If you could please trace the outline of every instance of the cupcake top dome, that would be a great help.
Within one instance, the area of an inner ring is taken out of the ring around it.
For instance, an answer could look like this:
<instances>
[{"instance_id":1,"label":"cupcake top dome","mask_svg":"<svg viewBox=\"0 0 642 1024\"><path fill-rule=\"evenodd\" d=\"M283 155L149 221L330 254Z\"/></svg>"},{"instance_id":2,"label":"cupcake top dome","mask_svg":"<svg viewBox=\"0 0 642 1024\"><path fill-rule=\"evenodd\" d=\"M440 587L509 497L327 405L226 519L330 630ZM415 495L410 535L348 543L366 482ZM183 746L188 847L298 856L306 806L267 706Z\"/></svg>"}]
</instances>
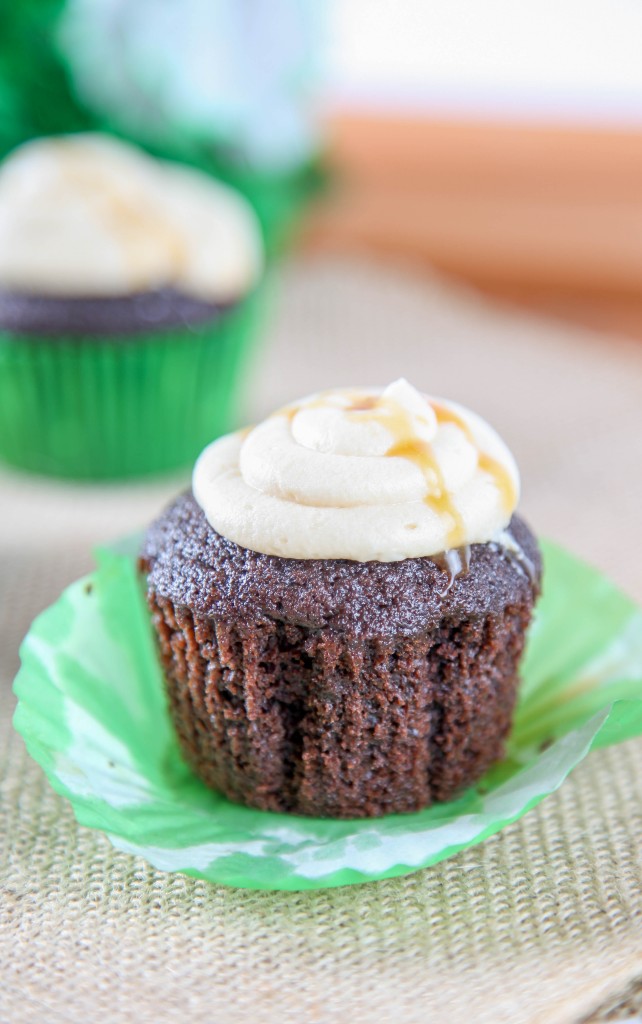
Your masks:
<instances>
[{"instance_id":1,"label":"cupcake top dome","mask_svg":"<svg viewBox=\"0 0 642 1024\"><path fill-rule=\"evenodd\" d=\"M170 288L208 302L220 303L238 299L254 285L262 268L262 246L259 225L249 204L232 189L193 169L155 159L133 146L106 135L89 133L32 140L12 152L0 169L0 288L21 293L67 297L109 297Z\"/></svg>"},{"instance_id":2,"label":"cupcake top dome","mask_svg":"<svg viewBox=\"0 0 642 1024\"><path fill-rule=\"evenodd\" d=\"M455 403L422 395L403 379L382 390L362 388L336 389L313 395L276 412L254 428L222 437L205 449L193 470L193 493L212 528L242 547L270 555L299 559L342 559L385 562L436 555L467 545L496 540L508 525L519 498L519 474L511 453L495 431L476 414Z\"/></svg>"}]
</instances>

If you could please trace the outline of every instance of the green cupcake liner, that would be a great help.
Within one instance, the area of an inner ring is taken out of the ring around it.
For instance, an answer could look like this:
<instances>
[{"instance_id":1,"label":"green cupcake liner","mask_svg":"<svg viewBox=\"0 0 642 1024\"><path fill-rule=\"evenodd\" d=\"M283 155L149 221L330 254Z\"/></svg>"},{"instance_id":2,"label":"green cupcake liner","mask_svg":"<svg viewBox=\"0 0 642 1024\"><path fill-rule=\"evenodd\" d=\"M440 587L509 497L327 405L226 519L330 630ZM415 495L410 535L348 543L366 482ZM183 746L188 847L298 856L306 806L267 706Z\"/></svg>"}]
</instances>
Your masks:
<instances>
[{"instance_id":1,"label":"green cupcake liner","mask_svg":"<svg viewBox=\"0 0 642 1024\"><path fill-rule=\"evenodd\" d=\"M14 684L18 702L14 723L57 792L69 800L80 824L104 831L118 849L143 857L157 868L248 889L309 890L367 882L404 875L436 863L482 841L525 814L556 789L591 750L642 735L642 612L596 571L554 545L544 542L544 593L537 606L525 657L514 725L504 757L478 783L455 800L414 813L373 819L335 820L271 813L235 804L204 786L183 761L166 703L163 675L136 557L141 538L135 538L101 554L98 570L69 587L33 624L21 648L22 666Z\"/></svg>"},{"instance_id":2,"label":"green cupcake liner","mask_svg":"<svg viewBox=\"0 0 642 1024\"><path fill-rule=\"evenodd\" d=\"M238 390L264 306L265 285L215 321L192 328L114 337L32 337L0 331L0 456L11 464L38 473L77 479L119 478L158 473L190 465L209 442L235 425Z\"/></svg>"}]
</instances>

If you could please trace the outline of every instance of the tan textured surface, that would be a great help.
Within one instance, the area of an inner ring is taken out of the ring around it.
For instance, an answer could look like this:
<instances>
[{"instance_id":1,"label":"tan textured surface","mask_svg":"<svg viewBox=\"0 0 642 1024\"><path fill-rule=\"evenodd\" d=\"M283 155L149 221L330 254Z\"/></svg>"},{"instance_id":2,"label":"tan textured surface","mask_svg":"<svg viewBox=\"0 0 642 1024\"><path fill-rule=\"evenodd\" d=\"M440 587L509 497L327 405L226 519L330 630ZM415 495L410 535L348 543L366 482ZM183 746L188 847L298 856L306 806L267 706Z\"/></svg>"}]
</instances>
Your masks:
<instances>
[{"instance_id":1,"label":"tan textured surface","mask_svg":"<svg viewBox=\"0 0 642 1024\"><path fill-rule=\"evenodd\" d=\"M599 1019L628 1019L636 1012L635 982L642 972L642 740L592 755L557 794L517 823L473 850L408 878L355 888L304 894L250 893L168 876L113 850L102 835L76 827L69 807L52 792L10 729L10 679L17 665L16 647L32 616L90 564L89 545L138 527L179 486L176 480L148 486L77 489L2 473L0 488L0 1023L79 1022L286 1022L488 1022L560 1024ZM330 383L388 379L403 373L426 389L455 396L488 414L514 447L525 476L524 508L535 526L601 566L628 591L642 598L642 555L637 548L642 490L637 471L642 423L642 347L630 342L586 336L496 312L450 289L348 264L323 263L307 263L286 276L286 293L263 364L249 383L248 402L257 415L279 400Z\"/></svg>"}]
</instances>

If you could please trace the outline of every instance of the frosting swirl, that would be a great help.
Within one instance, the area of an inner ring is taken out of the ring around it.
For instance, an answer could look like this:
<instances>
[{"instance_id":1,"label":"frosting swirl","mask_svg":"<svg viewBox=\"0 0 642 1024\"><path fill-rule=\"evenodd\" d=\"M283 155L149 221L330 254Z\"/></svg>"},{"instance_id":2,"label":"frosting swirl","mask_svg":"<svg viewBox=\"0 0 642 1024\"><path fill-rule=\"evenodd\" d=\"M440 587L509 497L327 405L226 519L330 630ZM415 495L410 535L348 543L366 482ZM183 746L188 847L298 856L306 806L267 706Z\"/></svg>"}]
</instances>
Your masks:
<instances>
[{"instance_id":1,"label":"frosting swirl","mask_svg":"<svg viewBox=\"0 0 642 1024\"><path fill-rule=\"evenodd\" d=\"M339 389L316 394L276 413L254 428L222 437L206 448L196 464L193 477L193 493L214 530L241 546L270 555L301 559L346 559L358 561L392 561L434 555L468 544L487 542L497 537L508 524L518 501L519 477L514 458L494 430L479 416L452 402L424 397L402 379L384 389Z\"/></svg>"},{"instance_id":2,"label":"frosting swirl","mask_svg":"<svg viewBox=\"0 0 642 1024\"><path fill-rule=\"evenodd\" d=\"M110 137L91 133L33 140L13 152L0 168L0 287L20 292L69 297L122 295L169 287L213 303L237 299L255 283L261 269L262 251L259 227L252 209L239 194L199 171L153 158L132 146Z\"/></svg>"}]
</instances>

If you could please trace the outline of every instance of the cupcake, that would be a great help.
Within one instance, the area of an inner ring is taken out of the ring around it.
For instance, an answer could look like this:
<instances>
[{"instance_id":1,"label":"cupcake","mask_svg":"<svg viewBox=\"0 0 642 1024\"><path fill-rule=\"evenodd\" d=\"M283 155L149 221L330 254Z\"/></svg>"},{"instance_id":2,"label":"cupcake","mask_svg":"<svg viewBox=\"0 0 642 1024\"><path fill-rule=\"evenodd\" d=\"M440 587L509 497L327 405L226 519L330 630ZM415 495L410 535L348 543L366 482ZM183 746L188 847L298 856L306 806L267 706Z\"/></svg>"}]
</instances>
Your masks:
<instances>
[{"instance_id":1,"label":"cupcake","mask_svg":"<svg viewBox=\"0 0 642 1024\"><path fill-rule=\"evenodd\" d=\"M249 205L235 192L195 170L155 160L135 148L108 136L80 135L34 140L15 151L0 168L0 456L12 463L34 471L78 478L120 477L167 470L191 464L204 445L233 425L237 387L259 311L262 256L259 226Z\"/></svg>"},{"instance_id":2,"label":"cupcake","mask_svg":"<svg viewBox=\"0 0 642 1024\"><path fill-rule=\"evenodd\" d=\"M519 664L532 611L540 589L541 561L535 537L515 512L519 491L518 469L507 447L485 420L453 402L425 397L402 379L384 390L355 388L323 392L284 408L256 427L220 438L203 451L195 466L192 492L180 496L149 529L140 558L167 683L170 710L186 760L205 783L237 802L267 810L322 817L353 818L414 811L452 797L475 782L502 754L516 698Z\"/></svg>"}]
</instances>

